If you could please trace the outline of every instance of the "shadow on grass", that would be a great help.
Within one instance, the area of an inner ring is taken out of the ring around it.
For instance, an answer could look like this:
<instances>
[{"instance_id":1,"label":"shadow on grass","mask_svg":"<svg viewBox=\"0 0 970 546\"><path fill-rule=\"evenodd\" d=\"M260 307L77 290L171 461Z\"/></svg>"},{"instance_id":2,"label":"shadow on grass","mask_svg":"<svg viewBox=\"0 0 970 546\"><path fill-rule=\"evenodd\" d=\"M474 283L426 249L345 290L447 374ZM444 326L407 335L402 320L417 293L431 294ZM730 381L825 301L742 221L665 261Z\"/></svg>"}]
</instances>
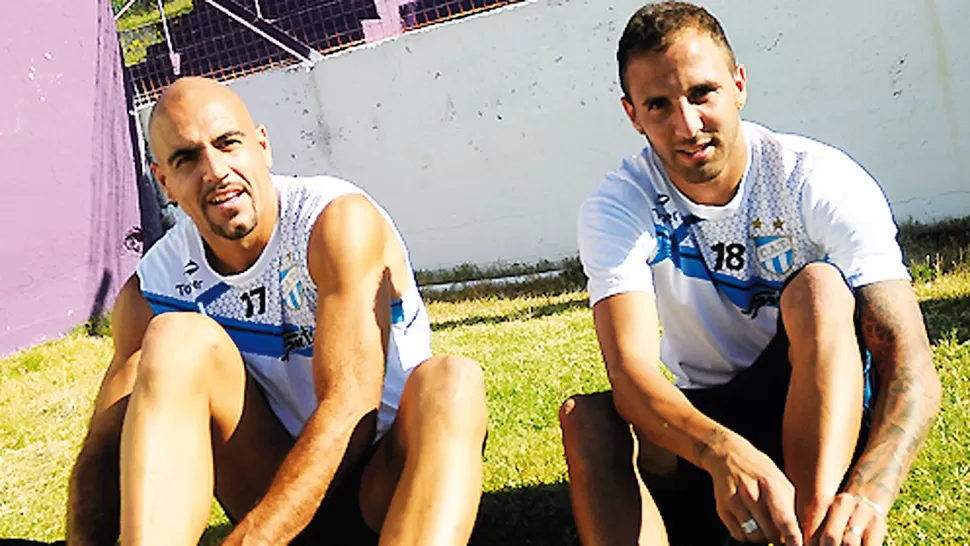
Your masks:
<instances>
[{"instance_id":1,"label":"shadow on grass","mask_svg":"<svg viewBox=\"0 0 970 546\"><path fill-rule=\"evenodd\" d=\"M230 523L223 523L216 526L208 527L203 534L199 542L199 546L218 546L227 535L231 532L233 527Z\"/></svg>"},{"instance_id":2,"label":"shadow on grass","mask_svg":"<svg viewBox=\"0 0 970 546\"><path fill-rule=\"evenodd\" d=\"M544 545L567 546L579 544L574 525L570 506L568 484L567 483L526 487L489 492L483 495L477 520L469 546L539 546ZM207 528L198 546L216 546L230 533L231 525L227 523ZM0 546L27 546L41 543L5 543L0 540Z\"/></svg>"},{"instance_id":3,"label":"shadow on grass","mask_svg":"<svg viewBox=\"0 0 970 546\"><path fill-rule=\"evenodd\" d=\"M199 546L216 546L232 531L232 525L225 523L220 525L207 528L203 534L199 542ZM66 546L65 541L43 542L25 539L4 539L0 538L0 546Z\"/></svg>"},{"instance_id":4,"label":"shadow on grass","mask_svg":"<svg viewBox=\"0 0 970 546\"><path fill-rule=\"evenodd\" d=\"M463 326L482 324L498 324L515 320L525 320L553 315L579 308L585 308L589 305L586 299L577 300L545 305L527 309L517 309L501 315L470 316L457 320L433 322L431 326L432 331L445 330Z\"/></svg>"},{"instance_id":5,"label":"shadow on grass","mask_svg":"<svg viewBox=\"0 0 970 546\"><path fill-rule=\"evenodd\" d=\"M429 289L431 287L421 287L422 298L427 302L455 302L473 300L489 297L500 297L509 298L533 296L552 296L585 289L587 281L581 269L576 266L568 266L560 274L549 277L541 277L512 282L506 282L500 279L487 279L473 280L457 283L451 288L442 291Z\"/></svg>"},{"instance_id":6,"label":"shadow on grass","mask_svg":"<svg viewBox=\"0 0 970 546\"><path fill-rule=\"evenodd\" d=\"M922 301L920 305L927 327L928 336L932 344L943 338L948 338L955 330L955 338L959 344L970 340L970 296Z\"/></svg>"},{"instance_id":7,"label":"shadow on grass","mask_svg":"<svg viewBox=\"0 0 970 546\"><path fill-rule=\"evenodd\" d=\"M490 492L483 495L477 521L470 542L470 546L496 546L517 545L530 546L547 545L566 546L579 544L570 505L568 483L534 486Z\"/></svg>"}]
</instances>

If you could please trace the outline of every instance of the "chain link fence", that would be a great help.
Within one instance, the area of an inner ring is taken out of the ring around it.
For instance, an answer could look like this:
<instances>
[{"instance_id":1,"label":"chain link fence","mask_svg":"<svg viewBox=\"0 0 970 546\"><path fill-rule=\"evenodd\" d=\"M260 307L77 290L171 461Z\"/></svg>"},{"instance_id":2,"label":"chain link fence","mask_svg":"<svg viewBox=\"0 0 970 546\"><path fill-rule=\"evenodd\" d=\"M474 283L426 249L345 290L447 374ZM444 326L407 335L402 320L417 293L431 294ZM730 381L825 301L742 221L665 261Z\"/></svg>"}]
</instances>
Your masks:
<instances>
[{"instance_id":1,"label":"chain link fence","mask_svg":"<svg viewBox=\"0 0 970 546\"><path fill-rule=\"evenodd\" d=\"M300 63L310 66L323 55L366 41L374 41L439 22L510 4L520 0L112 0L125 64L134 89L136 110L150 106L164 87L182 75L205 76L227 81L264 71Z\"/></svg>"}]
</instances>

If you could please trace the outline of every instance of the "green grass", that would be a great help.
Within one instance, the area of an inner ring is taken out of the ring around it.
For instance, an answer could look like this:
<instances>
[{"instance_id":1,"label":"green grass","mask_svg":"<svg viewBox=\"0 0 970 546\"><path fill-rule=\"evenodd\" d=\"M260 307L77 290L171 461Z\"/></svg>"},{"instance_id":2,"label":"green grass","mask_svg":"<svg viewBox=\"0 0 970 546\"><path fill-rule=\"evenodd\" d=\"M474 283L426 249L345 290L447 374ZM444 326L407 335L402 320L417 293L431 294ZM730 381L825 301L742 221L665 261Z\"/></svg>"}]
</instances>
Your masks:
<instances>
[{"instance_id":1,"label":"green grass","mask_svg":"<svg viewBox=\"0 0 970 546\"><path fill-rule=\"evenodd\" d=\"M577 544L569 505L557 414L561 401L571 393L602 390L609 386L601 361L584 292L555 284L552 296L533 289L526 296L480 295L470 299L430 302L435 351L466 355L484 364L490 413L489 437L485 453L484 497L472 543L480 545L533 544ZM79 329L65 338L0 360L0 537L26 537L48 541L63 537L67 476L82 438L98 382L112 350L109 340ZM902 238L911 269L918 272L916 288L925 316L944 390L943 409L889 517L891 545L962 545L970 542L970 441L965 420L970 412L970 266L960 254L968 249L968 223L934 238L911 230ZM204 544L216 544L228 529L223 515L215 507Z\"/></svg>"},{"instance_id":2,"label":"green grass","mask_svg":"<svg viewBox=\"0 0 970 546\"><path fill-rule=\"evenodd\" d=\"M132 29L152 23L161 23L161 17L158 11L156 2L141 0L135 2L130 9L116 21L116 26L119 31ZM163 4L165 15L169 21L174 18L191 12L194 8L193 0L166 0ZM127 2L119 2L122 6Z\"/></svg>"},{"instance_id":3,"label":"green grass","mask_svg":"<svg viewBox=\"0 0 970 546\"><path fill-rule=\"evenodd\" d=\"M133 5L116 23L122 48L124 65L128 67L140 63L146 59L149 46L164 42L164 34L159 13L155 2L148 2L141 0ZM167 0L163 5L167 21L171 25L174 19L191 12L194 8L193 0Z\"/></svg>"}]
</instances>

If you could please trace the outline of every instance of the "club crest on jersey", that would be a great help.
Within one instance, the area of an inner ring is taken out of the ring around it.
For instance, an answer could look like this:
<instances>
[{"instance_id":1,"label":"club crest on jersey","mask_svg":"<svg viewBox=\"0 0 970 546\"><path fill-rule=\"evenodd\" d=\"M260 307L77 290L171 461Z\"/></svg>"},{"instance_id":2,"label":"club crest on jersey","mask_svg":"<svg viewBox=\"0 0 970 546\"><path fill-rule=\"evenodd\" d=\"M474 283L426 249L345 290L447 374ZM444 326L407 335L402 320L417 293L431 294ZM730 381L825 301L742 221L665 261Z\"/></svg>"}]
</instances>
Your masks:
<instances>
[{"instance_id":1,"label":"club crest on jersey","mask_svg":"<svg viewBox=\"0 0 970 546\"><path fill-rule=\"evenodd\" d=\"M792 239L788 236L766 236L753 238L756 245L756 256L759 263L766 271L779 275L783 275L787 273L791 270L794 260Z\"/></svg>"},{"instance_id":2,"label":"club crest on jersey","mask_svg":"<svg viewBox=\"0 0 970 546\"><path fill-rule=\"evenodd\" d=\"M283 301L287 308L295 311L301 308L303 301L303 288L302 281L299 277L294 268L290 268L280 272L280 278Z\"/></svg>"}]
</instances>

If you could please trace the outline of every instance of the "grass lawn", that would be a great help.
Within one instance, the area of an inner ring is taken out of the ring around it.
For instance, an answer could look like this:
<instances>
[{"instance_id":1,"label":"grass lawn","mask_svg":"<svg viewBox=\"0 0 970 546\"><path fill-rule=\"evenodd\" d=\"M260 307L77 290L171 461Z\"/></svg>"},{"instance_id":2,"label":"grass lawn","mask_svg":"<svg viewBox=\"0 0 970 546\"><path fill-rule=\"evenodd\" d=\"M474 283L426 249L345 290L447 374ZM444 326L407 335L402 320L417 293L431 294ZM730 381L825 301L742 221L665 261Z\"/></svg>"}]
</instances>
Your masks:
<instances>
[{"instance_id":1,"label":"grass lawn","mask_svg":"<svg viewBox=\"0 0 970 546\"><path fill-rule=\"evenodd\" d=\"M585 292L568 290L554 295L484 296L471 300L428 304L433 321L435 352L460 353L484 363L489 401L490 426L485 458L485 493L472 543L483 545L528 544L577 544L568 501L557 413L561 401L571 393L604 390L608 384L600 359ZM969 220L929 234L916 225L905 233L902 239L926 319L944 389L943 408L890 516L890 544L964 545L970 542L970 446L965 419L970 410L970 267L963 258L970 245ZM111 353L110 339L77 333L0 361L0 536L53 540L63 538L67 478L85 429L95 391ZM215 544L228 528L223 515L215 506L205 544Z\"/></svg>"}]
</instances>

